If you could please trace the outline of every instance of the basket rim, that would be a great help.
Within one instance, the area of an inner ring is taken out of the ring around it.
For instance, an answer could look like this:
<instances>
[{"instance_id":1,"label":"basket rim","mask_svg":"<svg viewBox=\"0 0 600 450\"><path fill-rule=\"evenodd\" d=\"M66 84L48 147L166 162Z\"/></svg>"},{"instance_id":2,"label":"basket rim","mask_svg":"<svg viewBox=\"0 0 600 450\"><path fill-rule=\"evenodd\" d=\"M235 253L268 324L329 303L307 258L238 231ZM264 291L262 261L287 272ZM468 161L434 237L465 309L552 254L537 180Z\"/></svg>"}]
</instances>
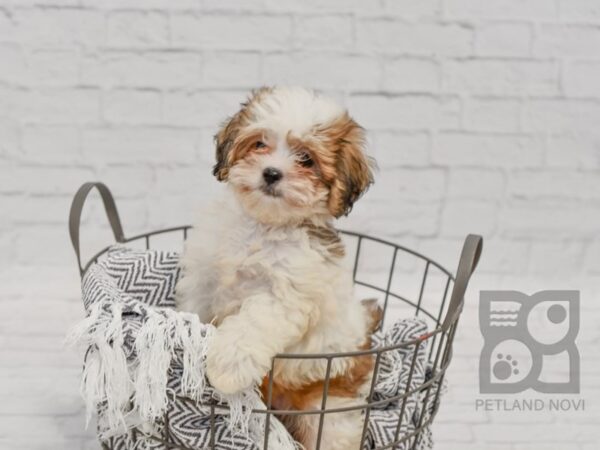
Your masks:
<instances>
[{"instance_id":1,"label":"basket rim","mask_svg":"<svg viewBox=\"0 0 600 450\"><path fill-rule=\"evenodd\" d=\"M451 271L433 259L417 251L405 246L382 238L359 232L341 228L335 228L338 232L344 235L353 236L359 239L364 239L391 246L406 253L411 254L429 263L438 269L453 280L456 278ZM151 236L179 231L186 231L194 227L188 224L188 225L173 226L137 234L133 236L125 238L117 243L121 244L133 242ZM112 246L107 246L93 255L83 268L84 274L94 262L94 260L106 252Z\"/></svg>"}]
</instances>

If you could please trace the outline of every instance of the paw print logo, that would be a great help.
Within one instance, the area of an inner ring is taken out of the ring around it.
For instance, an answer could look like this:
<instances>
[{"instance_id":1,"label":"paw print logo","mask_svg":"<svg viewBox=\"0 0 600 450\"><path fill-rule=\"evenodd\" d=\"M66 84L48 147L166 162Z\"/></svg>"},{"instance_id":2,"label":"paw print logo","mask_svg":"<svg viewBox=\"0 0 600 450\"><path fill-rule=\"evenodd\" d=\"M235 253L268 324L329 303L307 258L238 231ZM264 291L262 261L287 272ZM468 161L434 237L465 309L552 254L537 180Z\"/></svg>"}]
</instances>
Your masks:
<instances>
[{"instance_id":1,"label":"paw print logo","mask_svg":"<svg viewBox=\"0 0 600 450\"><path fill-rule=\"evenodd\" d=\"M526 377L533 367L533 357L528 347L518 340L512 339L506 339L497 343L491 351L489 366L489 377L491 383L498 386L502 386L518 384Z\"/></svg>"},{"instance_id":2,"label":"paw print logo","mask_svg":"<svg viewBox=\"0 0 600 450\"><path fill-rule=\"evenodd\" d=\"M579 291L541 291L531 296L515 291L481 291L479 312L480 328L484 338L484 344L480 359L480 393L517 393L529 389L544 393L579 393L579 355L575 342L579 327ZM568 380L553 379L554 374L564 374L566 371L569 375Z\"/></svg>"},{"instance_id":3,"label":"paw print logo","mask_svg":"<svg viewBox=\"0 0 600 450\"><path fill-rule=\"evenodd\" d=\"M512 358L510 354L505 356L499 352L497 355L497 360L493 367L493 373L496 378L500 380L505 380L509 378L513 375L519 375L518 361Z\"/></svg>"}]
</instances>

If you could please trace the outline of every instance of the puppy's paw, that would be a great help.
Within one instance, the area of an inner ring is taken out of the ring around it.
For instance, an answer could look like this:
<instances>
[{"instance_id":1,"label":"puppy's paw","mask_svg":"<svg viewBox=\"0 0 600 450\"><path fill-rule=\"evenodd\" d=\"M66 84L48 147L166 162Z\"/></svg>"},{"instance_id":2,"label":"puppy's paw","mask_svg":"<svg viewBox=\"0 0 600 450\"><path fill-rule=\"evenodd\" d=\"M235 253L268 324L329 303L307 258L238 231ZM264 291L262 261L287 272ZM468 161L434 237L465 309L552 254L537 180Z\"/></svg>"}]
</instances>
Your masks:
<instances>
[{"instance_id":1,"label":"puppy's paw","mask_svg":"<svg viewBox=\"0 0 600 450\"><path fill-rule=\"evenodd\" d=\"M232 343L228 336L217 332L208 351L206 363L208 380L213 387L223 394L233 394L251 387L255 383L260 381L268 369L266 369L256 361L256 357L238 346Z\"/></svg>"},{"instance_id":2,"label":"puppy's paw","mask_svg":"<svg viewBox=\"0 0 600 450\"><path fill-rule=\"evenodd\" d=\"M253 381L251 378L240 373L236 374L223 372L223 370L217 365L209 365L207 368L207 374L210 384L218 391L223 394L234 394L248 388L252 385Z\"/></svg>"}]
</instances>

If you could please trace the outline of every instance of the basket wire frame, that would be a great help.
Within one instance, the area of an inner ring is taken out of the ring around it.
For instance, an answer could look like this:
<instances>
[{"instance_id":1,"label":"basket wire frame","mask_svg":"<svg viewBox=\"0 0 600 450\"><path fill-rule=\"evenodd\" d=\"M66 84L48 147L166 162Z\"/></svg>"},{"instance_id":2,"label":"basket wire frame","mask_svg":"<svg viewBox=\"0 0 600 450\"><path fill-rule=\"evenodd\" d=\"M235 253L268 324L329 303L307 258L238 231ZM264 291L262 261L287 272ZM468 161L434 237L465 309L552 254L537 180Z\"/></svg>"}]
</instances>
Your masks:
<instances>
[{"instance_id":1,"label":"basket wire frame","mask_svg":"<svg viewBox=\"0 0 600 450\"><path fill-rule=\"evenodd\" d=\"M271 416L293 416L318 414L319 418L315 450L329 450L320 448L325 415L358 410L364 413L360 449L367 438L369 416L373 408L395 401L402 402L393 441L373 450L380 450L398 448L416 449L423 430L430 426L438 412L440 393L446 372L452 357L452 346L469 279L476 267L482 248L481 236L471 235L467 236L459 262L456 276L435 261L415 251L388 241L355 232L339 230L344 236L356 239L356 247L354 255L353 278L355 284L370 289L383 295L383 313L379 328L383 328L392 298L413 308L415 316L423 315L436 326L432 331L419 338L389 346L339 353L315 354L297 354L285 353L274 356L268 376L268 392L264 409L254 409L253 413L266 415L263 448L268 450ZM274 362L280 359L321 359L326 361L326 372L320 410L277 410L272 407L273 375ZM113 197L109 189L102 183L92 182L83 184L74 197L69 218L69 230L81 277L110 249L109 245L93 255L82 267L79 236L80 223L83 206L90 191L96 188L100 194L115 240L120 243L142 242L146 249L152 249L152 238L163 234L180 234L182 240L186 240L190 225L167 228L140 234L126 238L124 234ZM327 409L330 376L333 359L370 355L375 359L367 400L363 404ZM413 353L405 392L383 400L373 400L383 353L400 349L412 349ZM393 249L390 267L384 288L357 278L364 242L374 242ZM409 255L425 263L418 295L414 300L392 291L392 283L399 254ZM437 310L433 312L423 307L424 291L433 267L445 277L443 290ZM140 439L150 439L163 444L166 449L197 450L174 443L169 434L168 416L166 412L162 424L162 436L147 435L134 428L129 434L135 443ZM430 376L416 388L410 389L420 348L429 345L427 360L430 366ZM419 394L420 414L413 430L404 435L400 436L408 399ZM210 410L210 427L209 450L215 450L215 419L228 406L213 403L205 404ZM179 400L198 406L203 405L192 399L178 396ZM105 441L101 447L106 450L112 450L110 443ZM428 414L430 402L434 405Z\"/></svg>"}]
</instances>

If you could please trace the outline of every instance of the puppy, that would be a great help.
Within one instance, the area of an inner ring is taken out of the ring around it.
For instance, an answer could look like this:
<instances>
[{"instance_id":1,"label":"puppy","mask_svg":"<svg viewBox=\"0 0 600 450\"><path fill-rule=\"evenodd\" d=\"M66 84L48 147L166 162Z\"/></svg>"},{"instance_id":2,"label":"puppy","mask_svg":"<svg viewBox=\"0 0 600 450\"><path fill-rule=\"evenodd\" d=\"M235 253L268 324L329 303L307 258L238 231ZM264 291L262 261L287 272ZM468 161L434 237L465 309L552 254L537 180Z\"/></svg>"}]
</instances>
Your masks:
<instances>
[{"instance_id":1,"label":"puppy","mask_svg":"<svg viewBox=\"0 0 600 450\"><path fill-rule=\"evenodd\" d=\"M354 301L352 276L342 265L344 247L332 224L332 220L348 213L354 203L372 182L371 164L364 151L365 131L334 101L302 88L276 87L256 90L236 114L225 123L216 136L216 164L212 173L229 187L226 197L190 231L181 260L182 276L177 286L177 306L181 310L197 313L202 321L215 323L217 330L207 357L207 374L212 386L224 393L233 393L261 382L265 400L271 398L273 408L283 410L315 410L321 407L327 364L326 359L276 359L273 368L273 384L270 395L266 375L272 367L272 358L279 353L311 353L349 352L370 347L369 336L375 325L376 307ZM373 368L371 356L333 358L330 368L327 409L357 405L364 400ZM325 415L321 446L323 450L351 450L359 448L362 426L360 410ZM319 425L319 414L301 416L285 416L281 418L295 438L308 449L315 448Z\"/></svg>"}]
</instances>

